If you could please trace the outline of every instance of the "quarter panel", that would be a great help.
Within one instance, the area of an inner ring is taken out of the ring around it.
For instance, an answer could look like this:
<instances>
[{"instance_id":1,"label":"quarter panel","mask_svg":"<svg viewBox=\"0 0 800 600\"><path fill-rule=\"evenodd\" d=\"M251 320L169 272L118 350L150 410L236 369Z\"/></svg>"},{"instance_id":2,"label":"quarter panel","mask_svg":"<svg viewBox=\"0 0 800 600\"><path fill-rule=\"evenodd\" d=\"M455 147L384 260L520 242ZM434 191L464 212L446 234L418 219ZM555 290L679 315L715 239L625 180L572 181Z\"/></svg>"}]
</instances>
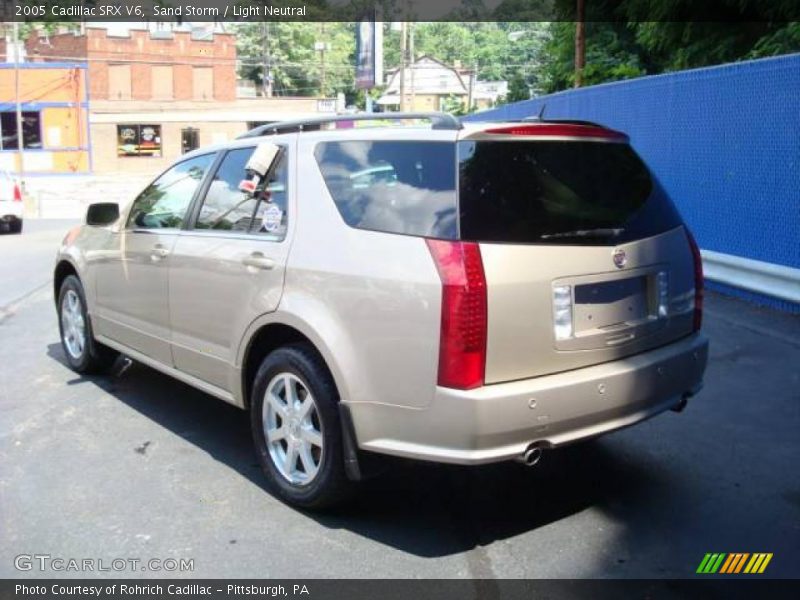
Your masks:
<instances>
[{"instance_id":1,"label":"quarter panel","mask_svg":"<svg viewBox=\"0 0 800 600\"><path fill-rule=\"evenodd\" d=\"M281 301L281 311L295 314L313 326L329 348L347 388L339 391L346 402L372 402L414 407L428 406L434 397L437 376L441 299L441 283L423 238L351 229L343 222L325 186L313 155L314 142L301 136L299 143L300 163L305 167L298 179L298 222L288 262L284 295Z\"/></svg>"}]
</instances>

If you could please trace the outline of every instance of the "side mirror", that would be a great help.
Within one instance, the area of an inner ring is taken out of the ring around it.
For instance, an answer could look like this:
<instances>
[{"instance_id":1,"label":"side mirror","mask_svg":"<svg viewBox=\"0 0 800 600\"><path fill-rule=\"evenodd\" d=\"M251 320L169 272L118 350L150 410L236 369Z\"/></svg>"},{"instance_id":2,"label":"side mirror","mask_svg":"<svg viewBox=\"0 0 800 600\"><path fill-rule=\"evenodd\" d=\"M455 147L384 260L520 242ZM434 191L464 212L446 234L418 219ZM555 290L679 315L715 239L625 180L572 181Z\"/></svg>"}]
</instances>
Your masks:
<instances>
[{"instance_id":1,"label":"side mirror","mask_svg":"<svg viewBox=\"0 0 800 600\"><path fill-rule=\"evenodd\" d=\"M89 205L86 216L86 224L93 226L104 226L109 225L117 221L120 215L119 206L117 203L93 203Z\"/></svg>"}]
</instances>

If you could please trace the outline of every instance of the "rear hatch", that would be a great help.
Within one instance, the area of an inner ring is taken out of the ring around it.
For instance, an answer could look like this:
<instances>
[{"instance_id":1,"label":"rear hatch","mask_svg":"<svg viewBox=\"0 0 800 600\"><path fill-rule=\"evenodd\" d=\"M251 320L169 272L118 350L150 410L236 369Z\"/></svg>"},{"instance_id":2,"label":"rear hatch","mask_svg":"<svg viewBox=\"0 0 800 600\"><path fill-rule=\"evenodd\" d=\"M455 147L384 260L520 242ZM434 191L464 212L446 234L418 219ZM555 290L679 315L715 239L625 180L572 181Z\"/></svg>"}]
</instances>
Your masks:
<instances>
[{"instance_id":1,"label":"rear hatch","mask_svg":"<svg viewBox=\"0 0 800 600\"><path fill-rule=\"evenodd\" d=\"M694 270L693 257L682 222L670 200L622 134L590 125L502 125L467 135L458 142L460 240L479 242L487 288L488 318L485 383L490 384L563 371L613 360L658 347L693 332Z\"/></svg>"}]
</instances>

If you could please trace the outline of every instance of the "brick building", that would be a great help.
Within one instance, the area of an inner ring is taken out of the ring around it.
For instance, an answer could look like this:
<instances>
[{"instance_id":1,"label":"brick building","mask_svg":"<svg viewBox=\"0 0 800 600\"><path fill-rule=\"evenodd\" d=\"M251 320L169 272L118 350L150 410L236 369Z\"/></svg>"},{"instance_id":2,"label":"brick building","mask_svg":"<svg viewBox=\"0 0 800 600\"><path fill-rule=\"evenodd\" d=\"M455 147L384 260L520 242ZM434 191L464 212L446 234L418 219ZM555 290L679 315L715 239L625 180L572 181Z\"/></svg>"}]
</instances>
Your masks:
<instances>
[{"instance_id":1,"label":"brick building","mask_svg":"<svg viewBox=\"0 0 800 600\"><path fill-rule=\"evenodd\" d=\"M198 146L227 141L247 130L251 124L307 116L317 111L317 98L236 98L236 46L233 34L202 30L157 30L135 29L124 30L87 26L79 32L48 35L34 33L26 42L27 61L34 63L79 61L87 65L92 170L97 172L144 171L154 172L165 167L181 154Z\"/></svg>"}]
</instances>

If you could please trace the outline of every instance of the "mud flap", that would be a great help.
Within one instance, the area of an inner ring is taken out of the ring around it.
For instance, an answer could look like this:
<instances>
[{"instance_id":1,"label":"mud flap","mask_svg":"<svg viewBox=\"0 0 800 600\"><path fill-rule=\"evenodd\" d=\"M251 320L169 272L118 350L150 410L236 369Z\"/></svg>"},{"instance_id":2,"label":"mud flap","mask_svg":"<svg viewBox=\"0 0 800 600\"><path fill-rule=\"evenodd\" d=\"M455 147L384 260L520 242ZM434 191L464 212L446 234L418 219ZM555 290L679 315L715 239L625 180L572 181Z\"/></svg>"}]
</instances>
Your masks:
<instances>
[{"instance_id":1,"label":"mud flap","mask_svg":"<svg viewBox=\"0 0 800 600\"><path fill-rule=\"evenodd\" d=\"M349 407L345 404L340 402L339 407L340 420L342 432L344 463L346 476L352 481L362 481L378 475L386 469L386 457L378 454L359 450L352 418Z\"/></svg>"},{"instance_id":2,"label":"mud flap","mask_svg":"<svg viewBox=\"0 0 800 600\"><path fill-rule=\"evenodd\" d=\"M344 463L346 476L353 481L361 481L363 477L360 469L358 448L352 419L349 408L346 404L339 402L339 407L340 421L342 430L343 450Z\"/></svg>"}]
</instances>

